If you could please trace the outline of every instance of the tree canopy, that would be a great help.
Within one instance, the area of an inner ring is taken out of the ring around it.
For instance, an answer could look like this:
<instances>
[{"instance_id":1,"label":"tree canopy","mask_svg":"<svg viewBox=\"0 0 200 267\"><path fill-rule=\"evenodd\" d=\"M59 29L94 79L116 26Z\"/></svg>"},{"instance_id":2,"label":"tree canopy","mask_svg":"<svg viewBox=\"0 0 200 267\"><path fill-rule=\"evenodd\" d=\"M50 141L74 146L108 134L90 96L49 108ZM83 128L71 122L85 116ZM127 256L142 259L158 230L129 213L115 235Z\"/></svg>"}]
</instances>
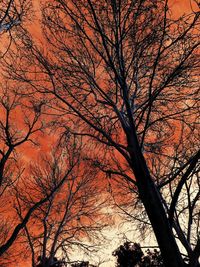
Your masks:
<instances>
[{"instance_id":1,"label":"tree canopy","mask_svg":"<svg viewBox=\"0 0 200 267\"><path fill-rule=\"evenodd\" d=\"M47 140L51 143L48 133L53 130L58 139L65 137L65 148L70 144L66 140L73 136L82 142L79 173L75 176L83 176L85 168L90 170L88 176L93 178L101 189L102 177L106 177L117 204L130 218L148 222L156 238L165 266L178 267L198 267L200 254L199 217L200 184L199 179L199 160L200 156L199 143L199 50L200 42L199 34L200 14L198 1L191 1L191 11L177 18L174 14L168 0L110 0L106 1L82 0L54 0L41 2L41 16L42 40L37 41L29 29L23 26L19 29L15 45L10 48L2 59L4 79L12 85L13 100L7 97L8 91L2 90L1 103L5 114L0 125L2 145L1 151L1 183L11 188L5 177L9 162L17 147L23 143L31 140L32 134L43 130ZM46 206L55 193L59 195L62 186L54 179L48 195L35 202L30 197L28 206L26 197L21 195L17 210L22 220L0 246L0 254L5 253L11 246L21 231L25 229L33 216L39 218L38 211L42 211L45 231L52 228L45 226L47 214L53 205ZM22 116L26 130L19 132L9 118L11 112L18 104L26 110ZM121 187L126 188L126 194L131 194L131 202L134 207L142 205L145 216L132 216L132 210L120 194ZM139 247L126 244L122 247L127 253L131 250L142 253ZM43 187L43 191L37 185L36 190L44 192L48 187L38 179ZM26 207L22 217L19 211L20 205ZM69 154L69 159L79 157L75 154ZM89 208L93 210L94 201ZM9 20L8 12L4 12ZM43 252L43 260L47 256Z\"/></svg>"}]
</instances>

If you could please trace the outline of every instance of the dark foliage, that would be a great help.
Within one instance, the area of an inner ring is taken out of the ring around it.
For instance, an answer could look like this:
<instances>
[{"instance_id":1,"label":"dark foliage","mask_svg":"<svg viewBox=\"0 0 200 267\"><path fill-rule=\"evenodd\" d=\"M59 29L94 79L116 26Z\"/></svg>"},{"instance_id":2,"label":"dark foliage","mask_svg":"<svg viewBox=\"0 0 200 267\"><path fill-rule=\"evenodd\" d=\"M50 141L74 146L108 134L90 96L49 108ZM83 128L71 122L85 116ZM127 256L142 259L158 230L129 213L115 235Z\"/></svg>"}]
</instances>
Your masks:
<instances>
[{"instance_id":1,"label":"dark foliage","mask_svg":"<svg viewBox=\"0 0 200 267\"><path fill-rule=\"evenodd\" d=\"M152 251L148 249L144 254L141 248L140 244L136 243L126 242L124 244L119 247L113 252L113 257L114 255L117 259L117 267L135 267L133 266L142 267L163 267L163 261L161 255L159 251L155 249Z\"/></svg>"},{"instance_id":2,"label":"dark foliage","mask_svg":"<svg viewBox=\"0 0 200 267\"><path fill-rule=\"evenodd\" d=\"M62 261L58 260L55 256L53 259L54 260L48 259L50 258L45 258L45 259L42 263L42 257L38 257L38 259L39 263L35 266L38 267L63 267L63 265Z\"/></svg>"},{"instance_id":3,"label":"dark foliage","mask_svg":"<svg viewBox=\"0 0 200 267\"><path fill-rule=\"evenodd\" d=\"M81 262L75 263L70 266L74 267L89 267L89 262L87 261L83 261Z\"/></svg>"},{"instance_id":4,"label":"dark foliage","mask_svg":"<svg viewBox=\"0 0 200 267\"><path fill-rule=\"evenodd\" d=\"M82 262L77 262L72 264L71 267L97 267L94 265L92 265L88 262L90 261L80 261Z\"/></svg>"}]
</instances>

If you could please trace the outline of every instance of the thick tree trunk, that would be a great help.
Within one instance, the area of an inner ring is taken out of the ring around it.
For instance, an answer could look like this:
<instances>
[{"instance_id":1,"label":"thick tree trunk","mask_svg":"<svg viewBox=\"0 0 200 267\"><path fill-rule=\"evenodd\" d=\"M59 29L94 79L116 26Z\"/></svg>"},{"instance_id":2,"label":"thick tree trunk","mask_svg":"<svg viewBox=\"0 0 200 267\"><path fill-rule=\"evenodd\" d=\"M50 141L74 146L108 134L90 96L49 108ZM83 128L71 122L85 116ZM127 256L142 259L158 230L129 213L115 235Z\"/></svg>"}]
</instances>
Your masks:
<instances>
[{"instance_id":1,"label":"thick tree trunk","mask_svg":"<svg viewBox=\"0 0 200 267\"><path fill-rule=\"evenodd\" d=\"M186 265L182 258L170 225L164 208L162 202L160 195L152 179L148 168L138 143L133 137L128 138L130 157L131 155L132 166L131 166L134 172L138 186L138 189L141 201L142 201L153 229L155 235L163 258L164 263L166 267L185 267Z\"/></svg>"}]
</instances>

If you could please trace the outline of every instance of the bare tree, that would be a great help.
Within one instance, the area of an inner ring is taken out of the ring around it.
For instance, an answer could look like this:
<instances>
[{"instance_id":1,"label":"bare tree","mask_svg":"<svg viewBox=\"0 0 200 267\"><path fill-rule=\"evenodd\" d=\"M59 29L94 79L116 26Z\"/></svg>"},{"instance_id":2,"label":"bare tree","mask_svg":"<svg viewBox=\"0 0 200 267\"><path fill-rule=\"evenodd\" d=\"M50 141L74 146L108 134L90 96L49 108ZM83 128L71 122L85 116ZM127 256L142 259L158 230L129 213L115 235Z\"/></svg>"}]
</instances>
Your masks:
<instances>
[{"instance_id":1,"label":"bare tree","mask_svg":"<svg viewBox=\"0 0 200 267\"><path fill-rule=\"evenodd\" d=\"M27 15L30 9L31 5L31 1L29 0L2 0L0 4L0 38L2 34L4 38L1 38L2 43L7 44L1 52L0 57L1 58L5 56L9 49L13 40L14 28L21 26L21 24L24 19Z\"/></svg>"},{"instance_id":2,"label":"bare tree","mask_svg":"<svg viewBox=\"0 0 200 267\"><path fill-rule=\"evenodd\" d=\"M23 229L27 230L27 224L33 215L39 208L41 206L48 202L59 190L63 185L65 181L68 176L72 171L76 164L75 159L68 167L67 173L61 177L56 182L55 180L48 184L48 188L43 188L43 194L40 193L41 188L33 187L37 185L32 179L26 175L19 180L16 184L12 184L12 188L9 191L10 194L15 197L16 201L15 208L19 217L18 222L15 217L15 220L16 226L8 230L8 234L5 236L3 241L1 241L0 252L1 256L5 254L16 240L19 236ZM40 181L41 186L42 181ZM34 194L32 194L34 190ZM39 184L39 179L38 182Z\"/></svg>"},{"instance_id":3,"label":"bare tree","mask_svg":"<svg viewBox=\"0 0 200 267\"><path fill-rule=\"evenodd\" d=\"M13 178L13 166L15 165L17 148L27 142L31 142L35 144L34 138L34 134L44 128L41 120L40 119L42 113L34 109L34 104L31 100L25 99L17 94L14 90L12 93L12 87L7 84L9 83L4 83L1 89L0 100L1 115L0 122L0 138L1 142L0 151L0 195L5 191L6 187L13 183L16 178L20 175L20 173ZM17 121L17 117L22 118Z\"/></svg>"},{"instance_id":4,"label":"bare tree","mask_svg":"<svg viewBox=\"0 0 200 267\"><path fill-rule=\"evenodd\" d=\"M37 140L37 134L45 129L42 119L42 104L40 100L36 101L30 98L24 98L23 96L19 96L16 90L16 83L14 88L8 81L6 82L2 80L0 98L0 108L1 112L0 119L0 142L1 140L0 148L0 214L1 220L0 225L1 229L0 244L0 255L4 254L8 258L6 254L11 246L17 238L18 235L27 223L31 215L37 207L46 202L50 196L46 196L46 198L40 199L29 208L21 221L16 220L16 215L12 206L14 189L20 185L25 174L26 180L30 180L27 173L28 165L29 164L21 159L21 154L23 146L30 142L33 146L33 148L38 145ZM37 106L40 106L40 110L38 110ZM53 189L50 195L54 193ZM1 262L2 264L6 262Z\"/></svg>"},{"instance_id":5,"label":"bare tree","mask_svg":"<svg viewBox=\"0 0 200 267\"><path fill-rule=\"evenodd\" d=\"M45 199L60 182L64 181L57 191L49 197L48 201L39 206L34 212L31 218L24 229L24 233L28 242L29 248L32 255L32 266L35 267L38 259L40 260L40 265L45 267L54 266L55 257L61 258L60 263L69 262L71 253L77 253L77 247L91 253L95 248L94 243L98 244L98 237L104 225L102 213L103 201L99 199L97 184L93 170L87 168L84 164L81 154L81 145L80 138L69 138L73 140L71 144L68 141L65 148L58 147L53 151L51 155L43 157L43 160L40 160L39 165L32 166L32 179L30 179L28 187L26 181L26 191L30 193L26 197L17 190L16 199L17 197L16 209L19 216L23 221L23 210L29 209L35 202L34 198Z\"/></svg>"},{"instance_id":6,"label":"bare tree","mask_svg":"<svg viewBox=\"0 0 200 267\"><path fill-rule=\"evenodd\" d=\"M24 61L23 66L12 66L12 77L28 84L30 89L44 94L51 99L51 104L56 111L62 115L69 114L70 122L71 131L91 141L98 151L102 149L103 153L98 153L96 163L99 167L111 177L117 175L126 180L133 192L137 190L151 224L161 251L165 266L186 266L177 244L176 235L186 250L189 260L189 266L198 266L200 238L195 235L196 243L191 242L191 238L186 238L184 229L185 223L180 220L180 204L183 215L183 203L181 195L187 196L188 203L185 207L192 217L191 212L196 209L199 198L199 193L190 195L197 181L198 163L200 152L196 142L199 138L198 134L198 118L199 106L198 102L199 84L198 74L199 68L199 22L200 12L196 11L178 18L173 18L167 0L160 0L156 1L146 0L135 1L131 0L120 1L116 0L104 1L80 0L76 1L54 0L43 7L43 29L49 51L37 48L29 35L24 38L24 48L22 52L29 58L31 51L34 68L30 68L30 61Z\"/></svg>"}]
</instances>

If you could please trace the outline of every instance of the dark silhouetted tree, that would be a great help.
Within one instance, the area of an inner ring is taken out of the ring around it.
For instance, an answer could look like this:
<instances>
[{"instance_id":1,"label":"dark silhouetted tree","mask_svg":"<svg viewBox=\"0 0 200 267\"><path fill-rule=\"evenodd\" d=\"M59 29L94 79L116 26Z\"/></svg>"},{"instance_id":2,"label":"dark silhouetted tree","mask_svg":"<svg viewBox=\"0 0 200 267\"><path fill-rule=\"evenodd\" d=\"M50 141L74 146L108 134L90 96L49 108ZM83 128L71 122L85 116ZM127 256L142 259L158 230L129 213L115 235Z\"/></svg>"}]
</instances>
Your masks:
<instances>
[{"instance_id":1,"label":"dark silhouetted tree","mask_svg":"<svg viewBox=\"0 0 200 267\"><path fill-rule=\"evenodd\" d=\"M200 252L199 221L199 176L198 176L200 152L197 144L199 139L198 122L199 105L198 101L199 91L199 52L200 40L199 35L200 13L198 5L188 14L184 14L179 18L174 17L167 0L111 0L107 1L81 0L53 0L44 3L42 10L42 26L45 39L44 45L45 49L36 44L29 34L23 36L23 49L17 51L16 55L23 58L23 63L17 65L15 57L11 53L7 67L11 77L26 84L26 93L44 94L48 100L57 120L70 127L70 132L84 137L86 143L92 147L88 157L97 157L94 161L96 167L107 174L110 178L118 176L127 182L131 191L136 193L143 205L161 251L165 266L182 267L186 266L180 250L179 243L183 246L188 256L190 267L197 267ZM187 218L187 223L182 218Z\"/></svg>"},{"instance_id":2,"label":"dark silhouetted tree","mask_svg":"<svg viewBox=\"0 0 200 267\"><path fill-rule=\"evenodd\" d=\"M39 199L45 199L49 196L48 200L36 208L29 221L24 228L24 238L28 244L29 255L32 254L32 267L36 267L36 260L39 256L41 260L40 266L45 267L49 267L54 266L55 257L59 258L67 258L70 262L70 255L74 253L78 249L89 252L95 251L99 241L100 233L105 225L102 209L105 205L105 200L99 199L99 190L95 176L91 169L85 166L81 151L83 150L81 138L71 135L67 140L64 138L49 155L47 153L40 159L38 164L32 165L31 170L31 176L28 182L26 180L22 186L22 190L16 192L17 203L16 208L19 218L23 220L23 211L29 209ZM57 188L56 192L53 188Z\"/></svg>"}]
</instances>

